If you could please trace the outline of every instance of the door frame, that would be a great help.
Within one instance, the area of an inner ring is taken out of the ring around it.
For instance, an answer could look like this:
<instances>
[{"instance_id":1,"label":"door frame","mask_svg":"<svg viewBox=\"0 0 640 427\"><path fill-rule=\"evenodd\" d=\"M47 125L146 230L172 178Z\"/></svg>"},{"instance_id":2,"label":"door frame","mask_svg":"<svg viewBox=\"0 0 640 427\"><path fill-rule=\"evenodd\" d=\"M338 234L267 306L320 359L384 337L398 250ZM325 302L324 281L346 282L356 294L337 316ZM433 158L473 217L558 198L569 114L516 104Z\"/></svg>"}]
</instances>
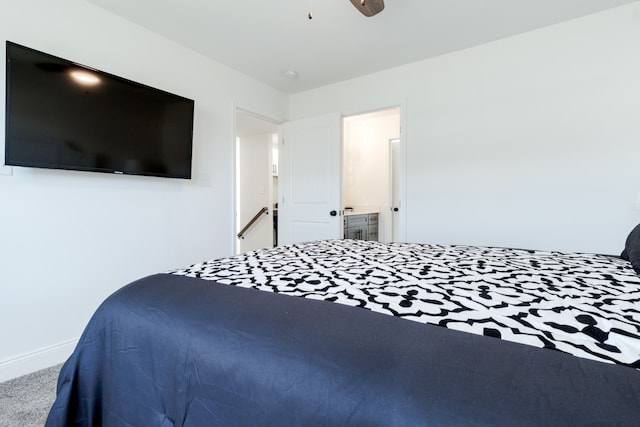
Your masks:
<instances>
[{"instance_id":1,"label":"door frame","mask_svg":"<svg viewBox=\"0 0 640 427\"><path fill-rule=\"evenodd\" d=\"M395 236L395 240L401 242L407 242L407 211L409 206L407 202L407 184L406 175L407 155L406 142L408 137L407 114L407 100L403 99L399 102L392 102L384 106L380 106L372 108L344 111L338 111L343 121L345 117L398 108L400 112L400 132L399 153L400 159L399 184L399 194L401 206L398 217L399 224L398 227L399 235ZM237 214L236 210L237 202L237 155L236 151L237 131L236 114L240 112L251 115L259 119L281 126L286 120L281 118L277 118L268 114L259 112L254 109L245 107L234 103L232 109L233 136L232 141L231 160L233 168L231 216L233 225L230 240L232 251L235 254L237 250L236 227L237 229ZM341 145L344 146L343 136L341 136ZM283 130L279 129L280 137Z\"/></svg>"},{"instance_id":2,"label":"door frame","mask_svg":"<svg viewBox=\"0 0 640 427\"><path fill-rule=\"evenodd\" d=\"M242 225L238 224L239 218L237 208L239 202L238 197L238 161L237 144L238 134L237 113L246 114L255 118L272 124L278 128L279 138L281 131L280 127L284 121L280 119L261 113L249 108L244 107L234 103L232 107L232 145L231 156L233 176L232 183L232 199L231 208L232 228L230 236L231 242L232 254L237 254L238 248L238 240L236 236L238 228ZM273 217L273 213L270 206L271 219Z\"/></svg>"},{"instance_id":3,"label":"door frame","mask_svg":"<svg viewBox=\"0 0 640 427\"><path fill-rule=\"evenodd\" d=\"M386 106L362 110L355 110L341 113L342 120L348 117L361 115L372 114L378 112L389 110L398 109L400 116L399 120L400 124L399 141L399 169L398 173L399 183L399 193L400 209L398 213L398 236L393 236L396 242L407 242L406 221L407 203L406 192L406 167L407 161L406 148L407 128L406 121L407 101L404 99L397 103L391 103ZM344 134L342 144L344 148Z\"/></svg>"}]
</instances>

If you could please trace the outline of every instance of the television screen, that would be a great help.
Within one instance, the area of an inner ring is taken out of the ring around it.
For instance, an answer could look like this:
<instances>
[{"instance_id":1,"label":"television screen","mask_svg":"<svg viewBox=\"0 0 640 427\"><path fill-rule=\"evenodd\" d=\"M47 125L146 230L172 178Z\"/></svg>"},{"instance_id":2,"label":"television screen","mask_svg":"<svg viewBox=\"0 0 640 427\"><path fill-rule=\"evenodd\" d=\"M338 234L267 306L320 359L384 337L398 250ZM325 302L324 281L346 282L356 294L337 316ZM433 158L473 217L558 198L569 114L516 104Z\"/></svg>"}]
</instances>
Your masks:
<instances>
[{"instance_id":1,"label":"television screen","mask_svg":"<svg viewBox=\"0 0 640 427\"><path fill-rule=\"evenodd\" d=\"M194 101L189 99L84 66L7 41L5 161L5 165L181 178L191 179L192 144Z\"/></svg>"}]
</instances>

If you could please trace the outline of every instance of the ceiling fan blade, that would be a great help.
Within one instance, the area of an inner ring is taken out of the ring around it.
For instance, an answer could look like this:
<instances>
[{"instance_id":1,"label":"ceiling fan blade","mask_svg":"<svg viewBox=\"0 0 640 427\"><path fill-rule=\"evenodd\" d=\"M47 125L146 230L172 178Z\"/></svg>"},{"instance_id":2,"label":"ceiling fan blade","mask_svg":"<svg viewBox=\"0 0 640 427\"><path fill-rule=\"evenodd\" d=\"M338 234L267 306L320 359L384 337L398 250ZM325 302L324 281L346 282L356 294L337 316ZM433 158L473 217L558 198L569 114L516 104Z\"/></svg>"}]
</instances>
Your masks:
<instances>
[{"instance_id":1,"label":"ceiling fan blade","mask_svg":"<svg viewBox=\"0 0 640 427\"><path fill-rule=\"evenodd\" d=\"M350 0L353 5L363 14L368 17L373 16L380 12L384 9L384 0Z\"/></svg>"}]
</instances>

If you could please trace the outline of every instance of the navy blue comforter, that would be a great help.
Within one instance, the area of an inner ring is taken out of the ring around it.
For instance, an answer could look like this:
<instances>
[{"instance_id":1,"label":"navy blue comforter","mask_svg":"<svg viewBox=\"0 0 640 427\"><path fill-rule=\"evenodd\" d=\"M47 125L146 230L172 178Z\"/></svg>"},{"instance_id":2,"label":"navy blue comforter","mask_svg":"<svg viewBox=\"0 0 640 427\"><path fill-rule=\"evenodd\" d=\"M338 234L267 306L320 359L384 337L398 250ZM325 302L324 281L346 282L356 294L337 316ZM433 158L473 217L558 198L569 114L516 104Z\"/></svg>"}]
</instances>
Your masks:
<instances>
[{"instance_id":1,"label":"navy blue comforter","mask_svg":"<svg viewBox=\"0 0 640 427\"><path fill-rule=\"evenodd\" d=\"M354 307L247 289L178 275L159 274L136 281L110 296L95 313L74 352L61 371L58 384L58 394L47 421L47 426L101 426L358 425L402 426L421 425L465 426L576 425L640 425L640 372L632 368L574 357L569 354L413 322Z\"/></svg>"}]
</instances>

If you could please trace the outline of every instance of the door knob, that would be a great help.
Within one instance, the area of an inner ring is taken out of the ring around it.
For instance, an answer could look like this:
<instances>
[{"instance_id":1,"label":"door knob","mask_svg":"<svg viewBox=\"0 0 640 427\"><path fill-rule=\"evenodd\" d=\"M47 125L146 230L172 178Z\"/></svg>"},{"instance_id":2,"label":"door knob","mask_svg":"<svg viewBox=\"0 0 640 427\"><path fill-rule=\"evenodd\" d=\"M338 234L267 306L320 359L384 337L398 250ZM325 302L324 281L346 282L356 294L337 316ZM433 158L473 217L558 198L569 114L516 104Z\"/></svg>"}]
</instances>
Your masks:
<instances>
[{"instance_id":1,"label":"door knob","mask_svg":"<svg viewBox=\"0 0 640 427\"><path fill-rule=\"evenodd\" d=\"M328 213L332 216L336 216L337 215L337 211L335 210L333 210Z\"/></svg>"},{"instance_id":2,"label":"door knob","mask_svg":"<svg viewBox=\"0 0 640 427\"><path fill-rule=\"evenodd\" d=\"M398 212L400 210L398 209L400 208L397 207L393 208L394 213L395 212Z\"/></svg>"}]
</instances>

